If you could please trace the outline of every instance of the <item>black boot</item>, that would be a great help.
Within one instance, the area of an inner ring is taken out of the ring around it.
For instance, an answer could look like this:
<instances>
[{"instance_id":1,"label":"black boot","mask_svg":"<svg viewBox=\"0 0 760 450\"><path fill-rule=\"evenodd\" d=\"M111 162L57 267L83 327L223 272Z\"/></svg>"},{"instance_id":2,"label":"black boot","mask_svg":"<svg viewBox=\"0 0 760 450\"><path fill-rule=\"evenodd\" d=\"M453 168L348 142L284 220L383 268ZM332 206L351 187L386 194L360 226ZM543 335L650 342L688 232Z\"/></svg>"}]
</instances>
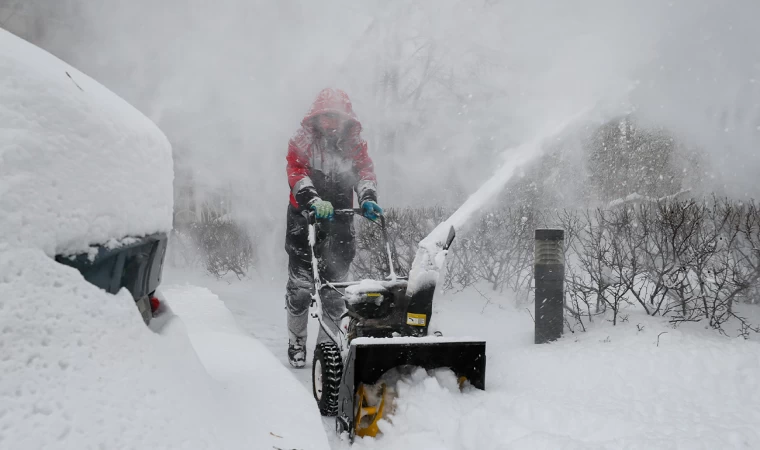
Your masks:
<instances>
[{"instance_id":1,"label":"black boot","mask_svg":"<svg viewBox=\"0 0 760 450\"><path fill-rule=\"evenodd\" d=\"M289 339L288 352L288 356L289 362L293 367L298 368L304 368L306 359L306 355L305 338L299 338L294 342Z\"/></svg>"}]
</instances>

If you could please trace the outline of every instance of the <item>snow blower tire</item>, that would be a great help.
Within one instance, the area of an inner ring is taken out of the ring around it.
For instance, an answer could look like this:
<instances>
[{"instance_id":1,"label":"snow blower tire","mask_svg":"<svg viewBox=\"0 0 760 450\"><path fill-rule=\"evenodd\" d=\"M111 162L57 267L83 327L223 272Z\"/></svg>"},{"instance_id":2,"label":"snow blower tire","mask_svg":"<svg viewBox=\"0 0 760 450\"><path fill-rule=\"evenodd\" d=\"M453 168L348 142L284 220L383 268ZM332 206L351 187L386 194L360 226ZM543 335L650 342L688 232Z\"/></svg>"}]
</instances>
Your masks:
<instances>
[{"instance_id":1,"label":"snow blower tire","mask_svg":"<svg viewBox=\"0 0 760 450\"><path fill-rule=\"evenodd\" d=\"M317 345L313 355L312 375L313 391L314 397L317 402L320 412L324 416L333 416L337 415L340 384L342 373L342 364L340 352L337 346L331 342L325 342Z\"/></svg>"}]
</instances>

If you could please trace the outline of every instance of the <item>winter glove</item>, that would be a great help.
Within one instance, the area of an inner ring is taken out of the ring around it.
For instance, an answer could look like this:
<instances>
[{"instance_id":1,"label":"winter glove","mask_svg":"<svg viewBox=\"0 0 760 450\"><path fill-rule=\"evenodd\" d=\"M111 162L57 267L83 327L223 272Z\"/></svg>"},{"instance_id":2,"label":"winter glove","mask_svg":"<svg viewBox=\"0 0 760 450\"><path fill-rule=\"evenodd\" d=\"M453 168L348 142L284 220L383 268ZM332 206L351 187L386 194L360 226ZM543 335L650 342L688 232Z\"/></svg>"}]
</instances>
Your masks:
<instances>
[{"instance_id":1,"label":"winter glove","mask_svg":"<svg viewBox=\"0 0 760 450\"><path fill-rule=\"evenodd\" d=\"M310 207L312 209L316 212L317 219L326 219L324 218L332 219L334 214L334 210L332 205L329 201L325 201L320 199L312 203Z\"/></svg>"},{"instance_id":2,"label":"winter glove","mask_svg":"<svg viewBox=\"0 0 760 450\"><path fill-rule=\"evenodd\" d=\"M378 218L378 216L383 214L383 210L378 204L370 200L362 202L361 207L363 210L363 215L367 218L374 221Z\"/></svg>"}]
</instances>

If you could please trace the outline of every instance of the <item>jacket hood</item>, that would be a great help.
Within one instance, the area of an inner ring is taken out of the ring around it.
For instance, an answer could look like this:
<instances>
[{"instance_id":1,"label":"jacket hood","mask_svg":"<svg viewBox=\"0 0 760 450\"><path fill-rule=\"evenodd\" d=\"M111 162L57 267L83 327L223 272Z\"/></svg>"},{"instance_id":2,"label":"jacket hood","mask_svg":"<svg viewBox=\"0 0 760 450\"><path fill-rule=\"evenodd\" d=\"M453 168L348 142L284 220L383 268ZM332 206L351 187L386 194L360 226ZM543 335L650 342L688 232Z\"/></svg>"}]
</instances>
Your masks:
<instances>
[{"instance_id":1,"label":"jacket hood","mask_svg":"<svg viewBox=\"0 0 760 450\"><path fill-rule=\"evenodd\" d=\"M304 127L311 127L313 118L321 114L328 113L336 113L342 116L346 120L351 122L356 125L361 126L359 121L353 110L351 102L347 94L340 89L326 88L318 94L309 111L303 119L301 123Z\"/></svg>"}]
</instances>

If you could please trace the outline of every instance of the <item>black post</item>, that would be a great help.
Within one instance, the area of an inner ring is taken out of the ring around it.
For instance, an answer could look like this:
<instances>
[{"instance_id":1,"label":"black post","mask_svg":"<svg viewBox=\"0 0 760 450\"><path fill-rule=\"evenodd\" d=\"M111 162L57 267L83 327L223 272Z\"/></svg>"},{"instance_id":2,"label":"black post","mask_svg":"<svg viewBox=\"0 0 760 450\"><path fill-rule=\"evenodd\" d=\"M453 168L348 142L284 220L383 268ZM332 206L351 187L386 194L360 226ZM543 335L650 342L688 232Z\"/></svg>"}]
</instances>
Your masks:
<instances>
[{"instance_id":1,"label":"black post","mask_svg":"<svg viewBox=\"0 0 760 450\"><path fill-rule=\"evenodd\" d=\"M550 342L560 338L563 331L564 269L564 255L563 251L564 229L536 229L535 234L534 265L535 293L535 343L538 344Z\"/></svg>"}]
</instances>

